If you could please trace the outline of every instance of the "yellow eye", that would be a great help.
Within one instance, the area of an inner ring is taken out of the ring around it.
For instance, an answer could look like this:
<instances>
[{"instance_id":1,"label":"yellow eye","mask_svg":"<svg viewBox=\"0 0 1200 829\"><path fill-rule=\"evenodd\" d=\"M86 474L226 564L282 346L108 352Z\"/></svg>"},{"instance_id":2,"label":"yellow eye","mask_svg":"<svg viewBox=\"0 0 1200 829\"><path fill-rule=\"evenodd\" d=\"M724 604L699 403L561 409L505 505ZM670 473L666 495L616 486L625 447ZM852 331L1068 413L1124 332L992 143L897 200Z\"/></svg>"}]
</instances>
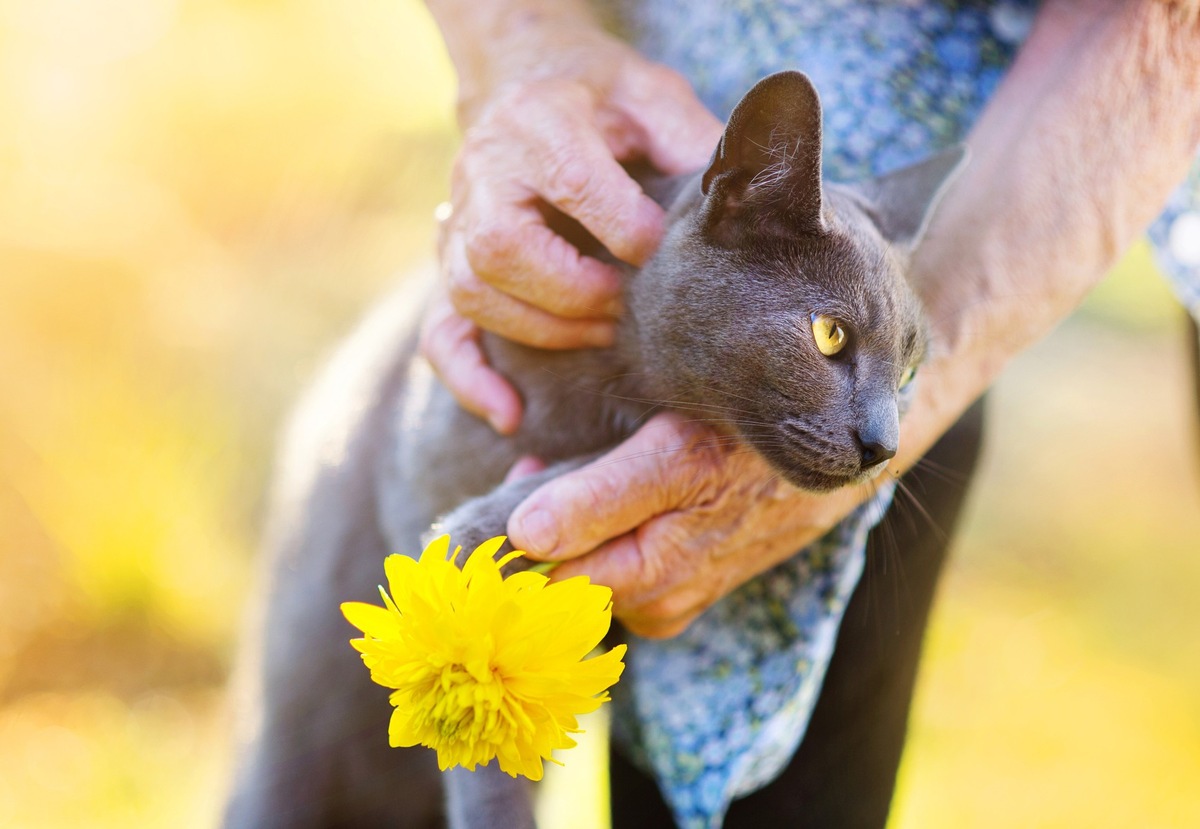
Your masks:
<instances>
[{"instance_id":1,"label":"yellow eye","mask_svg":"<svg viewBox=\"0 0 1200 829\"><path fill-rule=\"evenodd\" d=\"M899 384L899 389L903 389L909 385L915 378L916 374L916 368L913 366L909 366L903 371Z\"/></svg>"},{"instance_id":2,"label":"yellow eye","mask_svg":"<svg viewBox=\"0 0 1200 829\"><path fill-rule=\"evenodd\" d=\"M839 321L829 316L820 314L813 314L811 318L814 340L820 352L826 356L833 356L842 351L846 344L847 337L844 329Z\"/></svg>"}]
</instances>

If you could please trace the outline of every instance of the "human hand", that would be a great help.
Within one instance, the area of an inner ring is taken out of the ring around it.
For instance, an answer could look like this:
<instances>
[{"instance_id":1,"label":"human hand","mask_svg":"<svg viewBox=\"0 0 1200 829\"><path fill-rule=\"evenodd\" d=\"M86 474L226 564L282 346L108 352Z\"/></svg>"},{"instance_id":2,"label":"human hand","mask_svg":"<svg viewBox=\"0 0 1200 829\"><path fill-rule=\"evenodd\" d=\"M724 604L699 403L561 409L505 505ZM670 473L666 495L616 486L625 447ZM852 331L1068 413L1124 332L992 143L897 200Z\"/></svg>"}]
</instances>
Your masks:
<instances>
[{"instance_id":1,"label":"human hand","mask_svg":"<svg viewBox=\"0 0 1200 829\"><path fill-rule=\"evenodd\" d=\"M569 37L557 32L553 42L560 59L547 58L550 67L497 85L482 102L466 108L471 122L453 172L450 213L441 224L438 241L444 289L425 318L420 349L463 407L488 419L497 430L508 434L519 426L522 402L505 379L488 366L478 340L482 328L530 346L558 349L611 345L621 304L619 270L581 253L546 225L546 207L573 217L618 259L639 266L654 252L662 232L662 211L627 174L621 163L643 158L668 175L698 170L708 159L720 136L721 124L702 106L684 78L603 34L573 31Z\"/></svg>"},{"instance_id":2,"label":"human hand","mask_svg":"<svg viewBox=\"0 0 1200 829\"><path fill-rule=\"evenodd\" d=\"M871 492L867 486L820 494L804 492L787 483L751 449L705 426L670 412L657 415L628 440L590 465L550 481L533 492L512 515L507 528L513 544L534 559L561 562L552 576L558 579L584 574L614 590L614 614L635 634L656 639L677 635L708 607L751 578L792 556L803 546L824 534Z\"/></svg>"}]
</instances>

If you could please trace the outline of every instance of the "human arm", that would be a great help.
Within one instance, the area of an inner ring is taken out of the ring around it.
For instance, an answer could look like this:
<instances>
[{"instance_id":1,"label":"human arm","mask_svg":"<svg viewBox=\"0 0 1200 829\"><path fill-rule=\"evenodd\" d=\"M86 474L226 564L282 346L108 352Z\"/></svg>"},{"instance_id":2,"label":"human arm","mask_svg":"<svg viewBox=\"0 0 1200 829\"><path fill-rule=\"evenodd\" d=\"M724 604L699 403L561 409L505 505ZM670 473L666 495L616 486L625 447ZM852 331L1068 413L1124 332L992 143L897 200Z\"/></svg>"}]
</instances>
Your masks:
<instances>
[{"instance_id":1,"label":"human arm","mask_svg":"<svg viewBox=\"0 0 1200 829\"><path fill-rule=\"evenodd\" d=\"M546 208L552 207L581 222L616 258L639 265L654 251L662 231L662 211L625 172L620 163L640 158L668 174L692 171L708 160L722 128L677 73L647 60L605 32L586 5L578 0L504 0L483 4L449 0L430 0L428 5L442 31L459 79L459 120L466 133L452 179L452 213L441 225L439 249L445 291L425 318L421 349L460 403L506 433L517 429L522 403L508 383L487 365L478 343L480 326L518 342L549 349L610 345L620 305L617 269L580 253L546 226Z\"/></svg>"},{"instance_id":2,"label":"human arm","mask_svg":"<svg viewBox=\"0 0 1200 829\"><path fill-rule=\"evenodd\" d=\"M943 203L914 262L913 274L931 317L937 349L922 370L918 397L904 423L900 453L888 471L896 475L911 467L997 375L1010 358L1047 333L1077 305L1160 208L1171 188L1182 178L1200 142L1200 28L1195 5L1157 0L1104 4L1061 1L1045 3L1030 38L969 138L974 159ZM868 494L867 488L816 496L773 485L773 472L754 456L708 445L698 427L669 415L649 425L599 463L554 482L534 493L512 518L509 529L515 543L537 555L564 561L558 571L563 578L583 571L614 588L617 615L637 633L670 636L732 588L782 560L832 526ZM535 511L554 519L561 544L549 551L526 522ZM693 452L664 452L687 443Z\"/></svg>"}]
</instances>

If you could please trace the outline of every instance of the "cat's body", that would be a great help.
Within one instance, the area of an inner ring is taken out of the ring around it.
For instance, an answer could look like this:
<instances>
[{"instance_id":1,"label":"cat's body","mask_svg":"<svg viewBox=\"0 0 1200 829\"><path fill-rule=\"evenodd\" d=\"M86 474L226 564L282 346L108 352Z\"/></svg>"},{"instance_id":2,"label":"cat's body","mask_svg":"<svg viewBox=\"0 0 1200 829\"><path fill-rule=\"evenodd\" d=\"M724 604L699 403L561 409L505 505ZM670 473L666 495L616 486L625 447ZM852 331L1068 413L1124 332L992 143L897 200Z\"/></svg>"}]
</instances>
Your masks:
<instances>
[{"instance_id":1,"label":"cat's body","mask_svg":"<svg viewBox=\"0 0 1200 829\"><path fill-rule=\"evenodd\" d=\"M436 826L443 820L439 777L431 751L387 749L387 693L372 684L346 642L352 632L336 611L340 601L373 601L387 552L413 552L437 518L464 548L504 531L509 513L537 485L621 442L658 407L680 405L754 447L792 484L825 490L871 477L897 449L900 389L923 354L925 333L918 302L903 277L904 255L922 233L932 204L961 156L943 157L859 189L825 186L820 182L820 114L812 86L798 73L781 73L758 84L736 109L712 164L701 176L645 184L669 211L666 238L650 265L627 273L626 312L612 349L546 353L487 336L483 342L493 367L512 380L526 404L521 429L507 438L462 410L415 356L414 333L400 297L383 306L344 349L303 407L283 470L269 540L274 552L262 644L246 752L226 820L229 827ZM458 827L530 826L525 785L490 770L448 774L451 820ZM512 462L529 453L550 463L545 472L502 484Z\"/></svg>"}]
</instances>

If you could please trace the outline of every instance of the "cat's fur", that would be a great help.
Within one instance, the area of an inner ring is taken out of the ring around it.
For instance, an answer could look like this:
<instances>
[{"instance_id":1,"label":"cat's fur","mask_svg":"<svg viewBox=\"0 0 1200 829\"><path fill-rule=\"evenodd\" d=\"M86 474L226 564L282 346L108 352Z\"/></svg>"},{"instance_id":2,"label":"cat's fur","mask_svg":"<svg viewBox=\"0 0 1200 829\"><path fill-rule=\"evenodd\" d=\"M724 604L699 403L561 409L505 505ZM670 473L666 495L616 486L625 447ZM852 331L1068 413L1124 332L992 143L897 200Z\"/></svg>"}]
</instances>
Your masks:
<instances>
[{"instance_id":1,"label":"cat's fur","mask_svg":"<svg viewBox=\"0 0 1200 829\"><path fill-rule=\"evenodd\" d=\"M831 489L877 474L898 439L900 377L925 353L925 331L919 303L904 277L905 261L962 154L956 151L857 188L821 184L820 105L807 77L789 71L756 84L737 107L708 169L695 177L645 183L668 211L667 232L659 252L644 269L627 273L625 314L613 349L543 352L488 336L484 342L491 364L513 381L526 403L521 430L506 438L460 408L415 356L414 337L399 297L378 310L344 349L302 408L283 468L268 541L274 552L261 639L245 751L226 819L228 827L437 826L443 820L441 783L431 751L387 749L387 692L373 685L346 640L353 634L336 610L342 600L373 601L387 552L415 549L436 518L464 548L503 532L510 513L535 487L624 440L656 408L679 405L758 450L789 482L809 489ZM489 769L446 774L451 822L455 827L531 827L526 784ZM811 317L823 313L843 322L849 337L844 352L827 358L814 345ZM502 484L506 469L527 453L551 463L542 473Z\"/></svg>"}]
</instances>

